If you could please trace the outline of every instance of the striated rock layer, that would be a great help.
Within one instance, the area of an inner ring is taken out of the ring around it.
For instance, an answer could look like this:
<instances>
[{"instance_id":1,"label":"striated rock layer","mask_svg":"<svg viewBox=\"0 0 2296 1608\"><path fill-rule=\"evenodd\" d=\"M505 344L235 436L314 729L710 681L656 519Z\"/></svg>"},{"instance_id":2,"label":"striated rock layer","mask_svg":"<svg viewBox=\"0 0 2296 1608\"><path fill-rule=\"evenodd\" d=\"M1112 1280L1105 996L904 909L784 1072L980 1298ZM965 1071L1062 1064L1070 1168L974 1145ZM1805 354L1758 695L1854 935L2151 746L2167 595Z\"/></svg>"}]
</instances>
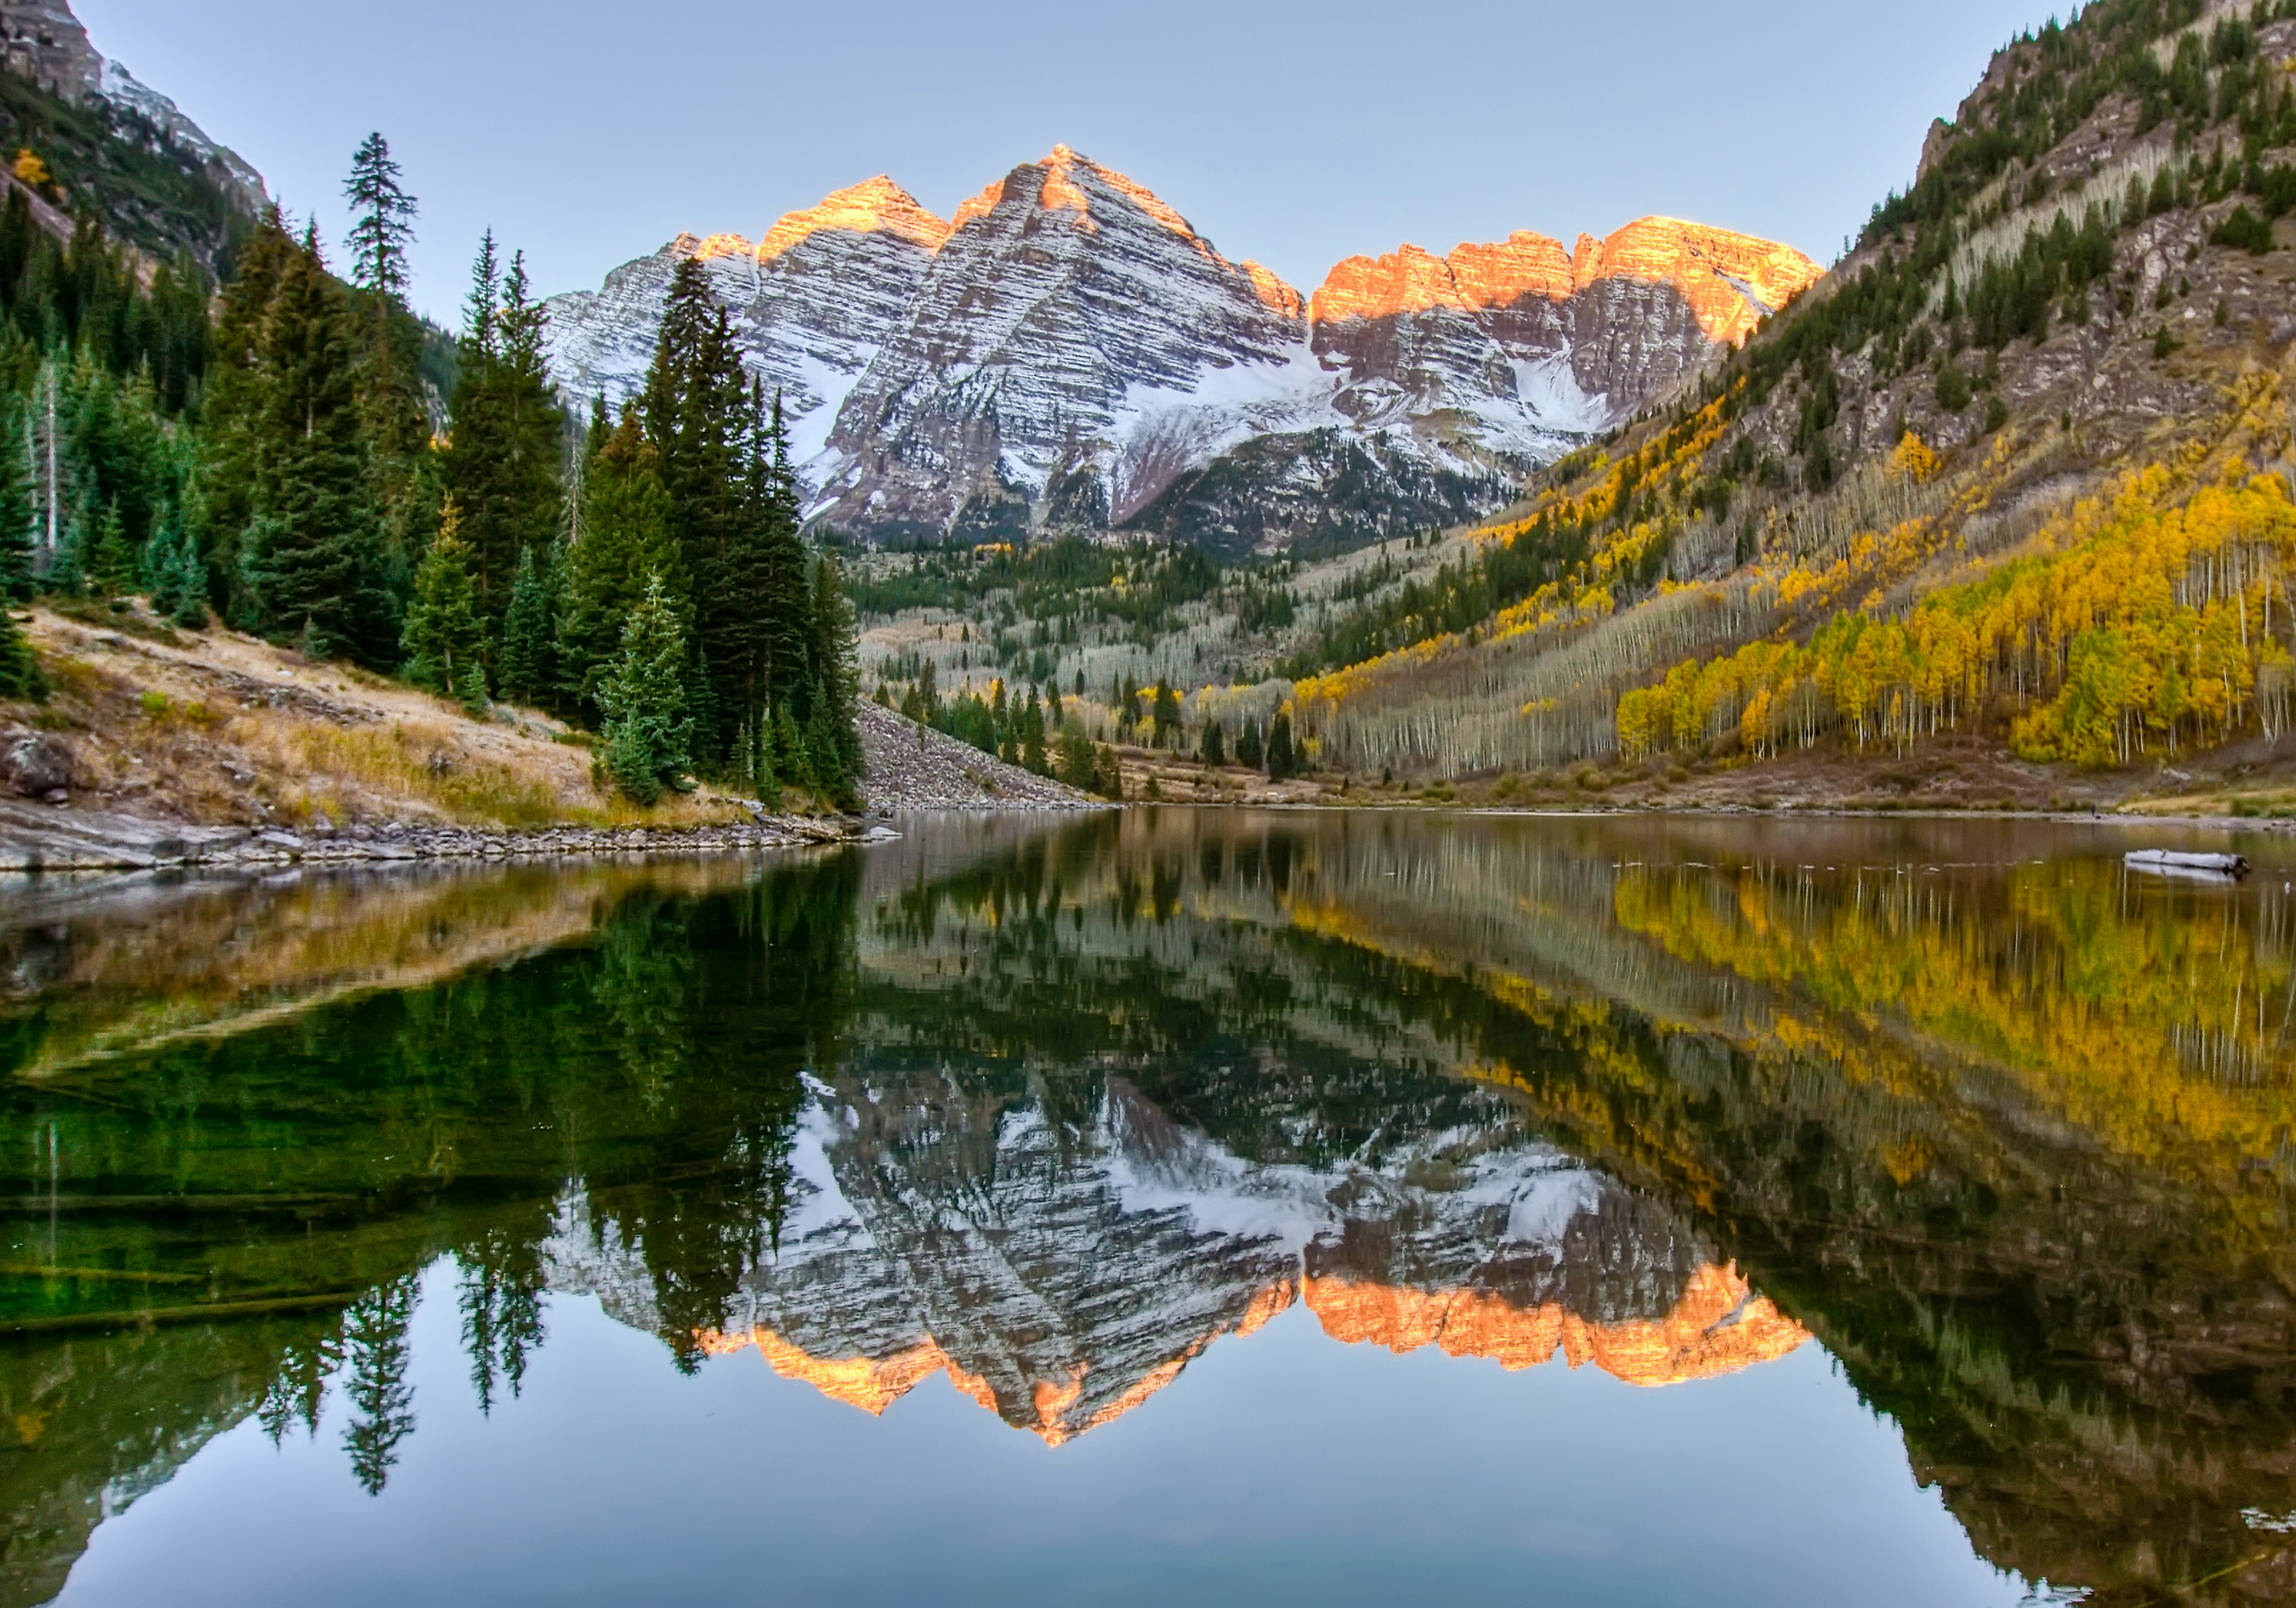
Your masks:
<instances>
[{"instance_id":1,"label":"striated rock layer","mask_svg":"<svg viewBox=\"0 0 2296 1608\"><path fill-rule=\"evenodd\" d=\"M1062 530L1143 529L1230 552L1353 544L1469 517L1506 497L1521 474L1677 383L1820 276L1816 265L1786 247L1677 220L1650 217L1572 250L1530 231L1438 258L1414 246L1340 264L1310 299L1256 262L1231 260L1145 186L1064 147L1008 173L941 220L882 176L783 218L756 245L740 235L687 236L611 275L603 290L552 300L553 364L570 392L627 399L643 383L670 275L683 257L704 259L757 375L785 394L816 517L874 539L955 536L990 541Z\"/></svg>"}]
</instances>

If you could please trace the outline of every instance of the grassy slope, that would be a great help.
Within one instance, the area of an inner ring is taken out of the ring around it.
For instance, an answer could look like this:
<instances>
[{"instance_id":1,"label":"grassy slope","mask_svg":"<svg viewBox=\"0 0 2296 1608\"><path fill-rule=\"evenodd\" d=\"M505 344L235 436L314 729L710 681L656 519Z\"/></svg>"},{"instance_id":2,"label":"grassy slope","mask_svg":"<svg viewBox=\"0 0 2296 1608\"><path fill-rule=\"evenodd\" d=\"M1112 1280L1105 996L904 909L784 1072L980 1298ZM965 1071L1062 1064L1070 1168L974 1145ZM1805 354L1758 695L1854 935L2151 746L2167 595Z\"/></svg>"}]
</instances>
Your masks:
<instances>
[{"instance_id":1,"label":"grassy slope","mask_svg":"<svg viewBox=\"0 0 2296 1608\"><path fill-rule=\"evenodd\" d=\"M535 711L499 709L492 719L474 720L447 701L341 665L311 663L291 651L217 628L198 634L172 630L137 610L35 611L28 629L55 690L45 705L0 705L0 727L37 726L72 754L76 802L193 824L266 825L444 824L511 829L570 825L700 825L747 820L735 805L705 789L642 811L593 781L590 749Z\"/></svg>"}]
</instances>

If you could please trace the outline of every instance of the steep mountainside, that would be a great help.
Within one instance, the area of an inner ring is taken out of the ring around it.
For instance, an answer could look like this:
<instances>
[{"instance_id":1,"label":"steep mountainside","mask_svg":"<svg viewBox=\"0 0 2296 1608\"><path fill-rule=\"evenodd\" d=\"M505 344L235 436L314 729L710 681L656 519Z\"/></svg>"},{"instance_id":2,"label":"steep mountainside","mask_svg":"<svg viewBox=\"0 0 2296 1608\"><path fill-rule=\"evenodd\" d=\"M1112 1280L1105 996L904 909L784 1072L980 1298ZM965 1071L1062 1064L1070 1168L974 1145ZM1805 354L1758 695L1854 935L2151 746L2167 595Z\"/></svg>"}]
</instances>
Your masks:
<instances>
[{"instance_id":1,"label":"steep mountainside","mask_svg":"<svg viewBox=\"0 0 2296 1608\"><path fill-rule=\"evenodd\" d=\"M62 226L64 216L90 205L112 234L160 258L188 250L211 273L220 272L239 234L269 204L264 181L240 156L213 141L169 99L136 80L123 64L104 59L63 0L0 0L0 45L7 72L0 75L0 144L36 152L56 181L42 199L63 209L48 214Z\"/></svg>"},{"instance_id":2,"label":"steep mountainside","mask_svg":"<svg viewBox=\"0 0 2296 1608\"><path fill-rule=\"evenodd\" d=\"M1417 250L1341 265L1311 300L1254 262L1231 262L1157 195L1063 146L990 185L944 224L882 177L783 220L759 246L736 236L686 237L610 276L606 288L552 301L554 368L570 391L627 398L641 383L670 271L681 257L702 256L742 330L754 373L786 393L817 518L874 540L941 537L991 540L1130 528L1227 553L1348 546L1471 517L1503 504L1522 475L1698 369L1819 276L1816 265L1784 248L1672 220L1649 219L1571 253L1534 234L1436 259Z\"/></svg>"},{"instance_id":3,"label":"steep mountainside","mask_svg":"<svg viewBox=\"0 0 2296 1608\"><path fill-rule=\"evenodd\" d=\"M1456 565L1372 600L1301 663L1297 710L1326 764L1457 776L1601 763L1652 769L1758 760L1748 786L1819 750L1896 762L1932 740L1962 741L2032 766L2162 769L2181 754L2230 746L2226 765L2278 767L2293 686L2287 584L2296 565L2288 395L2296 333L2296 264L2284 217L2296 208L2296 6L2230 0L2104 0L2000 52L1954 122L1931 128L1913 185L1880 206L1853 253L1816 289L1645 421L1557 464Z\"/></svg>"}]
</instances>

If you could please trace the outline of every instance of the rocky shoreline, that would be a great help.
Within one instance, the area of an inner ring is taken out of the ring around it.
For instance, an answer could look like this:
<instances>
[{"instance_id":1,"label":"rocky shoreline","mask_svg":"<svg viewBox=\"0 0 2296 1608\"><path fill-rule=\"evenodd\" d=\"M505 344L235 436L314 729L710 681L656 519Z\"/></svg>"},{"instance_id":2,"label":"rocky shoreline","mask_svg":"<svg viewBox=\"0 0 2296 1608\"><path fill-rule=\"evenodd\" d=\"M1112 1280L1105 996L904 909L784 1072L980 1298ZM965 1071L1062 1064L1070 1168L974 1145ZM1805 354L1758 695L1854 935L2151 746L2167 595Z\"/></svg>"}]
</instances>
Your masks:
<instances>
[{"instance_id":1,"label":"rocky shoreline","mask_svg":"<svg viewBox=\"0 0 2296 1608\"><path fill-rule=\"evenodd\" d=\"M525 832L490 831L455 826L395 825L328 832L297 832L276 828L189 826L96 811L65 809L0 800L0 872L138 871L176 867L228 868L422 861L520 861L598 855L747 852L892 839L898 834L881 821L760 815L746 825L680 828L558 826Z\"/></svg>"}]
</instances>

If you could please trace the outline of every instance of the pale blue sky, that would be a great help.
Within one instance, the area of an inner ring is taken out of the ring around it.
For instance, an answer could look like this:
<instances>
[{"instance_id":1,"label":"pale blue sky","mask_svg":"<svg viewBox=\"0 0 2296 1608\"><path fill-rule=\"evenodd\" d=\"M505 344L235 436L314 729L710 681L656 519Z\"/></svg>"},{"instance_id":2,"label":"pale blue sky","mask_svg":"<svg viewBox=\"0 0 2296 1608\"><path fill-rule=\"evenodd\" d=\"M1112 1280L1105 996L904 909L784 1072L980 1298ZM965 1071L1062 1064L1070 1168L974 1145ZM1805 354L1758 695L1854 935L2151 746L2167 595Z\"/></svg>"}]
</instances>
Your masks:
<instances>
[{"instance_id":1,"label":"pale blue sky","mask_svg":"<svg viewBox=\"0 0 2296 1608\"><path fill-rule=\"evenodd\" d=\"M73 0L96 43L258 167L287 205L340 238L340 177L365 133L384 131L423 205L415 299L426 312L451 316L482 228L526 250L544 291L584 287L685 229L760 234L778 215L882 170L943 215L990 180L1063 142L1154 188L1231 258L1257 257L1308 291L1338 258L1413 241L1436 251L1530 227L1565 240L1661 212L1776 237L1829 260L1888 188L1908 181L1930 119L1950 113L1998 44L2046 19L2047 0L1931 0L1917 7L1862 0L1455 1L1418 6L1346 0L1152 0L1123 7L1042 0L855 0L800 5L753 0Z\"/></svg>"}]
</instances>

